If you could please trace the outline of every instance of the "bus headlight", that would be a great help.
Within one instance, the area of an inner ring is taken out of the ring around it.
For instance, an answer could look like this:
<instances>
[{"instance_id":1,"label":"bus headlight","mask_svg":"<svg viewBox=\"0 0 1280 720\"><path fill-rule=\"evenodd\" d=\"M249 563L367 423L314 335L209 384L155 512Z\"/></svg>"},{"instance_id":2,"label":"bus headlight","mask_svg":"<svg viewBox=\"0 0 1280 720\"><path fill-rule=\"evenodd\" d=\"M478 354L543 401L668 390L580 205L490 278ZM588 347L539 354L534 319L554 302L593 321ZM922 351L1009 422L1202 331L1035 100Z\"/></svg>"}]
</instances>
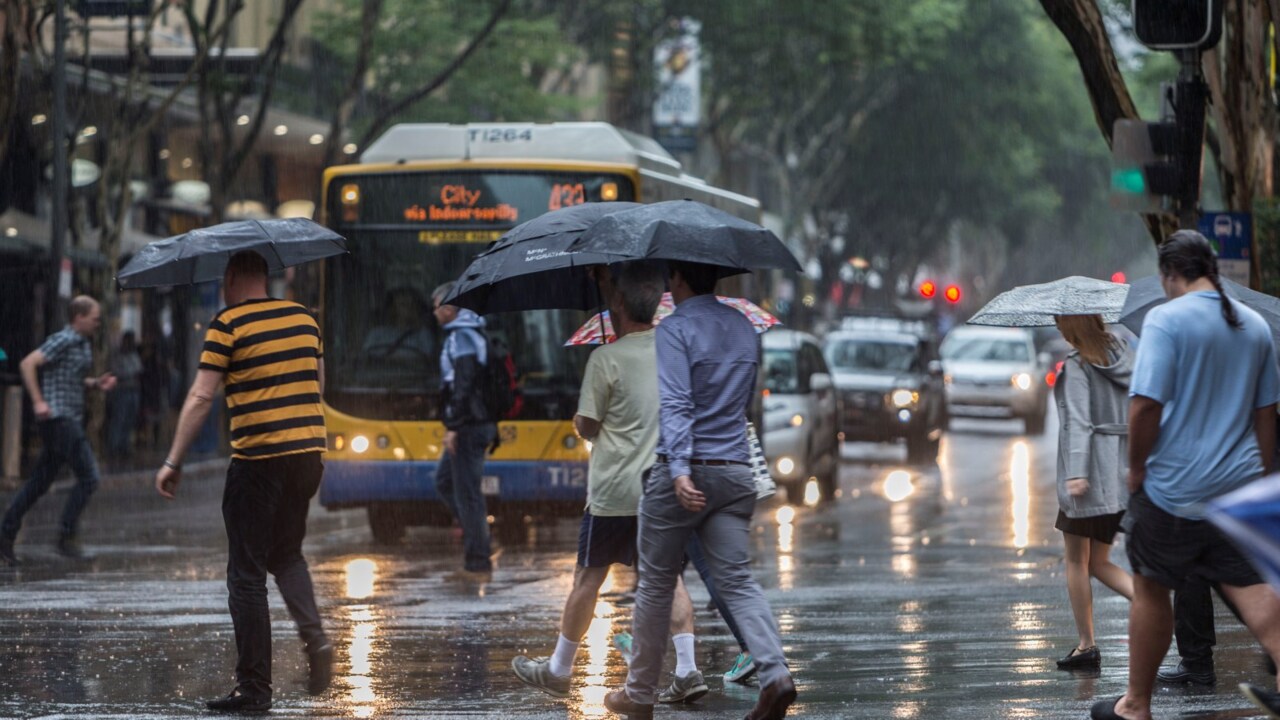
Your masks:
<instances>
[{"instance_id":1,"label":"bus headlight","mask_svg":"<svg viewBox=\"0 0 1280 720\"><path fill-rule=\"evenodd\" d=\"M379 435L377 438L376 444L379 449L386 449L389 447L390 441L389 437L385 435Z\"/></svg>"},{"instance_id":2,"label":"bus headlight","mask_svg":"<svg viewBox=\"0 0 1280 720\"><path fill-rule=\"evenodd\" d=\"M1020 390L1026 391L1030 389L1032 385L1032 378L1030 374L1026 373L1018 373L1011 378L1012 384Z\"/></svg>"},{"instance_id":3,"label":"bus headlight","mask_svg":"<svg viewBox=\"0 0 1280 720\"><path fill-rule=\"evenodd\" d=\"M357 435L352 438L350 445L352 451L358 454L366 452L369 447L369 441L367 437L363 435Z\"/></svg>"},{"instance_id":4,"label":"bus headlight","mask_svg":"<svg viewBox=\"0 0 1280 720\"><path fill-rule=\"evenodd\" d=\"M340 451L345 450L346 444L345 437L341 434L335 434L331 436L331 445L333 450Z\"/></svg>"},{"instance_id":5,"label":"bus headlight","mask_svg":"<svg viewBox=\"0 0 1280 720\"><path fill-rule=\"evenodd\" d=\"M918 393L904 389L898 389L891 392L890 399L894 406L898 408L905 408L913 406L918 400Z\"/></svg>"}]
</instances>

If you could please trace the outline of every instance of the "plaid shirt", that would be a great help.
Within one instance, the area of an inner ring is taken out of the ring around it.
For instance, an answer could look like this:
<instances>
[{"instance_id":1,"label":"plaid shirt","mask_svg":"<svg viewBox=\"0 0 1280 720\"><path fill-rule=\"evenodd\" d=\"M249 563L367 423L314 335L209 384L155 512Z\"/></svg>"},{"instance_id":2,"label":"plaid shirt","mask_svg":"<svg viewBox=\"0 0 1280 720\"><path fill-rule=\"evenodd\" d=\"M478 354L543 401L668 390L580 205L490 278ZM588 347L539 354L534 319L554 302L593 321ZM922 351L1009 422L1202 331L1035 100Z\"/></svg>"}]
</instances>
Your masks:
<instances>
[{"instance_id":1,"label":"plaid shirt","mask_svg":"<svg viewBox=\"0 0 1280 720\"><path fill-rule=\"evenodd\" d=\"M46 361L42 366L41 390L50 408L52 418L67 418L79 421L83 419L85 404L84 378L90 373L92 366L92 352L89 340L68 326L49 337L39 349Z\"/></svg>"}]
</instances>

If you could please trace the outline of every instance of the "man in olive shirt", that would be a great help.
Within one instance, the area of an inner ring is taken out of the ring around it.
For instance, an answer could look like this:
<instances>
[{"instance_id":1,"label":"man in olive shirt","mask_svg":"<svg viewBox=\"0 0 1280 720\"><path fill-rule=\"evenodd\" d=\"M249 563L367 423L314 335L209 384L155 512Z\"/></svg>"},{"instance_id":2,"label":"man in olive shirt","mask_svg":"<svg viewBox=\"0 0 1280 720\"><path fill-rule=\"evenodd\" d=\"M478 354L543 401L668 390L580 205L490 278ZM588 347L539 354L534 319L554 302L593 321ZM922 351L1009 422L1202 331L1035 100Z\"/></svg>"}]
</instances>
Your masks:
<instances>
[{"instance_id":1,"label":"man in olive shirt","mask_svg":"<svg viewBox=\"0 0 1280 720\"><path fill-rule=\"evenodd\" d=\"M207 417L214 396L223 382L231 427L232 459L228 468L222 508L229 544L228 578L229 600L237 648L236 687L228 696L205 703L210 710L239 713L264 712L271 708L271 628L265 576L273 575L305 645L310 671L308 691L317 696L330 684L334 650L323 630L308 568L301 551L309 506L321 479L326 438L322 406L323 360L318 326L306 307L267 296L267 263L257 252L241 252L231 257L223 280L227 306L210 323L196 378L182 410L172 447L156 477L156 488L164 498L174 499L185 454Z\"/></svg>"}]
</instances>

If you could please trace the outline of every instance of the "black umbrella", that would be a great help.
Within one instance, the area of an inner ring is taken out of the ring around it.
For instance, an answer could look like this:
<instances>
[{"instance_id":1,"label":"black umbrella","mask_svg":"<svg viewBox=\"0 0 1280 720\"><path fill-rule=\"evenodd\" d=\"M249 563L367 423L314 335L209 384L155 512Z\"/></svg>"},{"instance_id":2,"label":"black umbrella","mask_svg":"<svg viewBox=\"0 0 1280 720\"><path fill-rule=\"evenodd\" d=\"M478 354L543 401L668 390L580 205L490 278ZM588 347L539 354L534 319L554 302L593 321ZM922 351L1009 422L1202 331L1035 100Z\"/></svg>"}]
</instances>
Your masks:
<instances>
[{"instance_id":1,"label":"black umbrella","mask_svg":"<svg viewBox=\"0 0 1280 720\"><path fill-rule=\"evenodd\" d=\"M1167 301L1158 274L1132 282L1119 322L1135 333L1141 333L1143 323L1148 312L1153 308ZM1250 289L1223 277L1221 281L1226 294L1257 312L1266 320L1271 330L1275 344L1280 348L1280 299Z\"/></svg>"},{"instance_id":2,"label":"black umbrella","mask_svg":"<svg viewBox=\"0 0 1280 720\"><path fill-rule=\"evenodd\" d=\"M238 251L254 250L266 259L270 272L347 252L345 238L332 231L305 218L274 220L245 220L224 223L151 243L142 248L116 276L121 289L195 284L222 278L229 258Z\"/></svg>"},{"instance_id":3,"label":"black umbrella","mask_svg":"<svg viewBox=\"0 0 1280 720\"><path fill-rule=\"evenodd\" d=\"M756 269L782 269L800 271L800 264L774 233L761 226L692 200L677 200L644 205L638 208L608 215L593 225L568 249L572 252L591 252L611 256L615 261L657 259L702 263L740 271Z\"/></svg>"},{"instance_id":4,"label":"black umbrella","mask_svg":"<svg viewBox=\"0 0 1280 720\"><path fill-rule=\"evenodd\" d=\"M592 265L607 264L615 259L609 256L590 253L569 253L568 248L583 232L604 216L641 206L630 202L580 204L548 213L513 228L475 259L462 274L452 293L445 299L445 303L474 310L482 314L537 309L592 309L602 304L596 284L588 275L587 268Z\"/></svg>"}]
</instances>

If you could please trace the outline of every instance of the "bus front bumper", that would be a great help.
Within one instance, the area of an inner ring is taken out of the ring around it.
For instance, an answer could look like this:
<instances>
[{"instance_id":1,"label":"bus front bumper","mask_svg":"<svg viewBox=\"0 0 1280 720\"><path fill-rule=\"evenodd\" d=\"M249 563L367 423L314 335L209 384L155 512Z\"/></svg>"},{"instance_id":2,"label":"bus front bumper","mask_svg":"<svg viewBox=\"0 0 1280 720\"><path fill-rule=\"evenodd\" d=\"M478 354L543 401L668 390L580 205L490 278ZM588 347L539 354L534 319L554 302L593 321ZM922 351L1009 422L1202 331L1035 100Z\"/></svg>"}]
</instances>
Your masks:
<instances>
[{"instance_id":1,"label":"bus front bumper","mask_svg":"<svg viewBox=\"0 0 1280 720\"><path fill-rule=\"evenodd\" d=\"M328 509L363 506L378 502L439 500L435 483L438 461L345 461L331 460L326 462L320 492L320 503ZM483 473L482 488L486 496L504 502L581 502L585 505L587 486L587 462L486 462Z\"/></svg>"}]
</instances>

